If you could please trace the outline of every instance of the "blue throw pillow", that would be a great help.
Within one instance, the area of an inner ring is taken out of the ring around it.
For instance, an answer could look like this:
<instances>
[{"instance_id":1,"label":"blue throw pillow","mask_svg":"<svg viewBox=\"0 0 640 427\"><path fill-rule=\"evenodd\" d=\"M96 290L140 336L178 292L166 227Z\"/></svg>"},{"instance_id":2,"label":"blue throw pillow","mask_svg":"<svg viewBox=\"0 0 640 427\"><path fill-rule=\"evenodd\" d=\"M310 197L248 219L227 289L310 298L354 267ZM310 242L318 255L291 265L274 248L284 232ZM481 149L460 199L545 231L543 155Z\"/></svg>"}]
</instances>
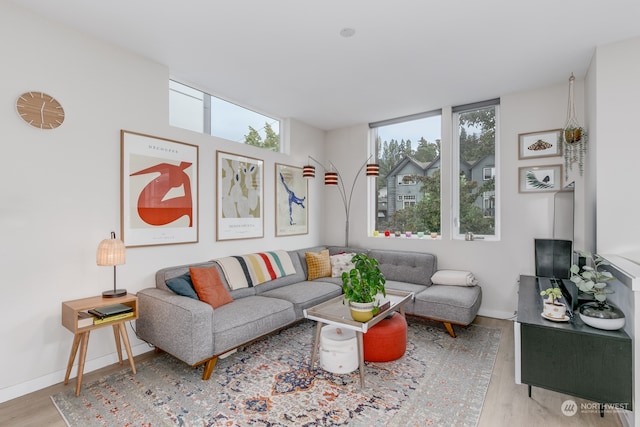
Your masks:
<instances>
[{"instance_id":1,"label":"blue throw pillow","mask_svg":"<svg viewBox=\"0 0 640 427\"><path fill-rule=\"evenodd\" d=\"M198 296L193 286L191 279L190 273L188 272L182 275L166 281L166 285L175 293L179 295L189 297L198 300Z\"/></svg>"}]
</instances>

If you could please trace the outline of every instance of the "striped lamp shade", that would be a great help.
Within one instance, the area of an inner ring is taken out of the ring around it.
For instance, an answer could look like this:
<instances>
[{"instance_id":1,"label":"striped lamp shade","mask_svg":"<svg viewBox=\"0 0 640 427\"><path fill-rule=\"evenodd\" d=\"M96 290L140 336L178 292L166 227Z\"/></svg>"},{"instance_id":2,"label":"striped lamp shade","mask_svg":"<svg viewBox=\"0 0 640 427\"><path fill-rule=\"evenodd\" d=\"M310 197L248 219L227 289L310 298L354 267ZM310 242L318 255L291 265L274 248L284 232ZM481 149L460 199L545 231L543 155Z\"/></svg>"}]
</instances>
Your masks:
<instances>
[{"instance_id":1,"label":"striped lamp shade","mask_svg":"<svg viewBox=\"0 0 640 427\"><path fill-rule=\"evenodd\" d=\"M303 178L315 178L315 166L311 165L307 165L303 166Z\"/></svg>"},{"instance_id":2,"label":"striped lamp shade","mask_svg":"<svg viewBox=\"0 0 640 427\"><path fill-rule=\"evenodd\" d=\"M327 185L337 185L338 183L338 173L336 172L326 172L324 178L324 184Z\"/></svg>"},{"instance_id":3,"label":"striped lamp shade","mask_svg":"<svg viewBox=\"0 0 640 427\"><path fill-rule=\"evenodd\" d=\"M367 164L366 167L366 176L379 176L379 165L377 164Z\"/></svg>"}]
</instances>

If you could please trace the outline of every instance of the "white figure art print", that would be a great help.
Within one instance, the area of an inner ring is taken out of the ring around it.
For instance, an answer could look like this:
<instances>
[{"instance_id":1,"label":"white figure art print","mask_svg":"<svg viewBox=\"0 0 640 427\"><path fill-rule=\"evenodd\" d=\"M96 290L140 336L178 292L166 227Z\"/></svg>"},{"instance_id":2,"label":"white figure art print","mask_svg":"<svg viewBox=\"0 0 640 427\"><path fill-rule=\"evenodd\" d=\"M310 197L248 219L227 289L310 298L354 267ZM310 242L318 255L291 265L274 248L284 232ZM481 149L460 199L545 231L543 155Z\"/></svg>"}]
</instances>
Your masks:
<instances>
[{"instance_id":1,"label":"white figure art print","mask_svg":"<svg viewBox=\"0 0 640 427\"><path fill-rule=\"evenodd\" d=\"M275 205L276 233L276 237L303 234L308 234L308 181L302 175L302 168L276 163L275 168L275 195L276 207Z\"/></svg>"},{"instance_id":2,"label":"white figure art print","mask_svg":"<svg viewBox=\"0 0 640 427\"><path fill-rule=\"evenodd\" d=\"M223 240L253 238L263 238L263 227L264 218L263 211L263 160L217 151L217 225L216 240Z\"/></svg>"}]
</instances>

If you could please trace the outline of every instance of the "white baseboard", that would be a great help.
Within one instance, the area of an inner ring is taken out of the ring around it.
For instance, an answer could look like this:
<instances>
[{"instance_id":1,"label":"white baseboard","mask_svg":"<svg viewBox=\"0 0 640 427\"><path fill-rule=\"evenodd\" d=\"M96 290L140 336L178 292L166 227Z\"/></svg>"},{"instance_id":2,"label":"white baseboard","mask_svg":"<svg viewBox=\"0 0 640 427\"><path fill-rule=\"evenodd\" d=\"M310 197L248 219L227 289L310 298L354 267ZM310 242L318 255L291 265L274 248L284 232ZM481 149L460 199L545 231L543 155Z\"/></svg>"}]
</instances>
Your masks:
<instances>
[{"instance_id":1,"label":"white baseboard","mask_svg":"<svg viewBox=\"0 0 640 427\"><path fill-rule=\"evenodd\" d=\"M488 317L506 320L515 320L516 316L514 312L495 310L488 310L480 308L477 315Z\"/></svg>"},{"instance_id":2,"label":"white baseboard","mask_svg":"<svg viewBox=\"0 0 640 427\"><path fill-rule=\"evenodd\" d=\"M0 390L0 403L28 394L59 383L63 382L66 371L66 365L65 368L47 375L30 380L29 381L5 388ZM116 352L96 359L86 361L84 372L85 374L118 362L118 357ZM147 343L142 343L131 347L134 357L152 350ZM72 377L69 382L70 386L75 388L75 379L77 371L77 362L73 367L71 375ZM123 351L123 359L127 360L126 352ZM128 366L128 362L124 365Z\"/></svg>"}]
</instances>

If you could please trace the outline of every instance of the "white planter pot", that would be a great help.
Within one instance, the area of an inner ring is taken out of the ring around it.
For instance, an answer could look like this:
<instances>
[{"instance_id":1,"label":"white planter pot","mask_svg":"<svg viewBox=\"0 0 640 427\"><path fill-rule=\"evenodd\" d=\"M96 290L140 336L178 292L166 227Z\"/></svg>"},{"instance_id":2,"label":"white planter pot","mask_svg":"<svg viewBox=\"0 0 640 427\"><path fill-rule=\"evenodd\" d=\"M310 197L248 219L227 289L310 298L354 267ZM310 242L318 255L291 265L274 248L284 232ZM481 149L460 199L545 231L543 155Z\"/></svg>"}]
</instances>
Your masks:
<instances>
[{"instance_id":1,"label":"white planter pot","mask_svg":"<svg viewBox=\"0 0 640 427\"><path fill-rule=\"evenodd\" d=\"M366 322L373 318L373 310L375 306L375 302L367 303L361 303L349 301L350 311L351 309L351 315L354 320L361 322Z\"/></svg>"}]
</instances>

